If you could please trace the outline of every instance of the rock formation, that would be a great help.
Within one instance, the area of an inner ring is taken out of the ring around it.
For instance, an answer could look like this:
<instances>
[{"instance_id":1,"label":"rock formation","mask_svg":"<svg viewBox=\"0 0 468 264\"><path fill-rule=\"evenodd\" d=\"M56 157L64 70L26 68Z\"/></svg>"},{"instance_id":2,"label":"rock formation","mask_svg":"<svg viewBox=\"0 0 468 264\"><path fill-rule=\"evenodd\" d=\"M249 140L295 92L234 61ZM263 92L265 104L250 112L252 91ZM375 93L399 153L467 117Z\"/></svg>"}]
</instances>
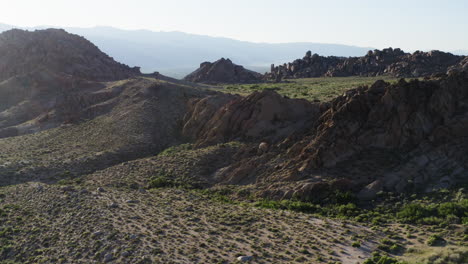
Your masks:
<instances>
[{"instance_id":1,"label":"rock formation","mask_svg":"<svg viewBox=\"0 0 468 264\"><path fill-rule=\"evenodd\" d=\"M303 127L309 119L317 116L319 112L319 106L302 99L287 99L273 91L265 90L262 92L256 92L246 97L223 95L214 96L195 101L193 103L185 118L183 134L195 140L197 144L203 146L235 140L245 140L249 141L264 140L275 142L286 137L293 132Z\"/></svg>"},{"instance_id":2,"label":"rock formation","mask_svg":"<svg viewBox=\"0 0 468 264\"><path fill-rule=\"evenodd\" d=\"M205 62L201 63L199 68L184 78L185 81L196 83L216 84L219 83L254 83L262 81L262 75L254 71L248 70L243 67L235 64L229 59L220 58L222 59L212 63L210 62Z\"/></svg>"},{"instance_id":3,"label":"rock formation","mask_svg":"<svg viewBox=\"0 0 468 264\"><path fill-rule=\"evenodd\" d=\"M399 49L388 48L388 49L369 51L365 56L361 57L340 58L338 57L323 57L316 54L312 55L309 51L304 58L296 60L294 62L273 68L266 78L270 80L277 80L291 78L303 78L327 76L332 77L361 76L374 76L387 75L397 77L425 77L440 73L445 73L450 67L459 63L464 57L438 51L423 52L417 51L412 54L406 53Z\"/></svg>"}]
</instances>

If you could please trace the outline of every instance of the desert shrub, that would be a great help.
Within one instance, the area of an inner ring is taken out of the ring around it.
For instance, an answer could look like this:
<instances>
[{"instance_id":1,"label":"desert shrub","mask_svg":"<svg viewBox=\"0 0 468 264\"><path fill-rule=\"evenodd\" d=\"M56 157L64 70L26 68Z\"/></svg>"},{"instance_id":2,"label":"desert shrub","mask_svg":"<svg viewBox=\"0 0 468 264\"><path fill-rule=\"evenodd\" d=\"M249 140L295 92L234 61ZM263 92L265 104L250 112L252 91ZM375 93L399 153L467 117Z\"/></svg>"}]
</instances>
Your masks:
<instances>
[{"instance_id":1,"label":"desert shrub","mask_svg":"<svg viewBox=\"0 0 468 264\"><path fill-rule=\"evenodd\" d=\"M356 242L353 242L351 246L357 248L361 247L361 243L358 241L354 241Z\"/></svg>"},{"instance_id":2,"label":"desert shrub","mask_svg":"<svg viewBox=\"0 0 468 264\"><path fill-rule=\"evenodd\" d=\"M148 184L148 188L152 189L153 188L159 188L172 187L176 184L175 183L173 179L174 178L170 173L165 170L161 170L158 174L151 177Z\"/></svg>"},{"instance_id":3,"label":"desert shrub","mask_svg":"<svg viewBox=\"0 0 468 264\"><path fill-rule=\"evenodd\" d=\"M263 208L274 209L290 210L295 211L309 213L313 213L320 212L320 206L311 203L298 201L288 200L275 201L273 200L263 199L265 200L258 201L254 203L254 206Z\"/></svg>"},{"instance_id":4,"label":"desert shrub","mask_svg":"<svg viewBox=\"0 0 468 264\"><path fill-rule=\"evenodd\" d=\"M462 223L468 222L468 199L464 199L457 202L449 202L438 204L431 204L427 205L419 204L409 204L404 206L396 215L399 220L410 223L415 223L433 225L449 224Z\"/></svg>"},{"instance_id":5,"label":"desert shrub","mask_svg":"<svg viewBox=\"0 0 468 264\"><path fill-rule=\"evenodd\" d=\"M435 246L441 243L445 242L445 240L439 235L433 234L435 235L432 235L427 239L426 244L430 246Z\"/></svg>"},{"instance_id":6,"label":"desert shrub","mask_svg":"<svg viewBox=\"0 0 468 264\"><path fill-rule=\"evenodd\" d=\"M397 213L397 217L402 220L412 223L414 223L418 220L428 216L429 215L429 211L423 206L419 204L409 204L405 206Z\"/></svg>"},{"instance_id":7,"label":"desert shrub","mask_svg":"<svg viewBox=\"0 0 468 264\"><path fill-rule=\"evenodd\" d=\"M452 248L447 248L449 249L444 249L443 251L435 253L429 256L418 262L418 263L425 264L463 264L468 263L468 251L463 248L462 249Z\"/></svg>"},{"instance_id":8,"label":"desert shrub","mask_svg":"<svg viewBox=\"0 0 468 264\"><path fill-rule=\"evenodd\" d=\"M406 262L402 262L397 260L397 259L384 255L374 254L374 256L364 261L363 264L407 264Z\"/></svg>"},{"instance_id":9,"label":"desert shrub","mask_svg":"<svg viewBox=\"0 0 468 264\"><path fill-rule=\"evenodd\" d=\"M193 145L191 144L180 144L182 145L173 146L166 149L158 154L158 155L163 156L171 156L181 152L193 149Z\"/></svg>"}]
</instances>

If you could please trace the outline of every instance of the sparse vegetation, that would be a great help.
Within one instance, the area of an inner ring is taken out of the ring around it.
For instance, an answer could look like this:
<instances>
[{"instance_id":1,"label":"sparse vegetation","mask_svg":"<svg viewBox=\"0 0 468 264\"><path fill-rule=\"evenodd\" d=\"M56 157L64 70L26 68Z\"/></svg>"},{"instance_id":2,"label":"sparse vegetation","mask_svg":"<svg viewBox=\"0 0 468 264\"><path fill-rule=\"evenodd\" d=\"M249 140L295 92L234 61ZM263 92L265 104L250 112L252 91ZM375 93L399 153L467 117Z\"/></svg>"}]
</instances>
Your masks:
<instances>
[{"instance_id":1,"label":"sparse vegetation","mask_svg":"<svg viewBox=\"0 0 468 264\"><path fill-rule=\"evenodd\" d=\"M317 101L326 102L342 94L347 90L361 86L373 84L376 80L380 80L382 79L390 82L394 82L398 79L384 76L377 77L339 77L331 78L325 77L319 78L297 79L291 79L283 83L248 84L228 85L218 88L213 89L224 92L245 95L249 94L255 91L261 91L265 89L270 89L290 98L302 98L311 101Z\"/></svg>"}]
</instances>

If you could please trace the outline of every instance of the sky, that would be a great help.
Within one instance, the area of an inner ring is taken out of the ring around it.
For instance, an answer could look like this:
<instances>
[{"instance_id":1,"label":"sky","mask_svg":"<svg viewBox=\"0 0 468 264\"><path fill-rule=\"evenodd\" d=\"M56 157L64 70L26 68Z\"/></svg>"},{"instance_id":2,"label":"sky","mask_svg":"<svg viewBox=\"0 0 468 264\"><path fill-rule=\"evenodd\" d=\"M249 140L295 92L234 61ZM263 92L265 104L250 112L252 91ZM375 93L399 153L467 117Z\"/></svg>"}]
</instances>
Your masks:
<instances>
[{"instance_id":1,"label":"sky","mask_svg":"<svg viewBox=\"0 0 468 264\"><path fill-rule=\"evenodd\" d=\"M0 23L24 27L45 25L57 27L79 27L110 26L123 29L146 29L154 31L179 31L196 34L231 38L245 41L274 43L303 42L334 43L378 48L397 47L407 50L428 50L437 49L449 51L458 50L468 50L468 0L321 0L141 0L0 0Z\"/></svg>"}]
</instances>

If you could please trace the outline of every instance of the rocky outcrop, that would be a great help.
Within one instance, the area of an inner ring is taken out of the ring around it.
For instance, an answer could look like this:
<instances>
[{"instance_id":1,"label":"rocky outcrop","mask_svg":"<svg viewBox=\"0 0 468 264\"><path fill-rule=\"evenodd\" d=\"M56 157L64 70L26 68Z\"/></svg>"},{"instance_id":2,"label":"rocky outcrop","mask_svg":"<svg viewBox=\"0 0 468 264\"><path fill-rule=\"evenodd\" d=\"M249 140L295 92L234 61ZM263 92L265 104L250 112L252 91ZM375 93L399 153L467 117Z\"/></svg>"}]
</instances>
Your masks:
<instances>
[{"instance_id":1,"label":"rocky outcrop","mask_svg":"<svg viewBox=\"0 0 468 264\"><path fill-rule=\"evenodd\" d=\"M269 80L281 81L281 79L296 78L305 78L320 77L325 75L329 70L334 68L340 63L344 61L344 58L331 56L327 57L320 56L317 54L312 55L310 51L308 51L303 59L298 59L290 63L285 63L282 65L277 66L273 65L271 67L271 72L266 74L265 78Z\"/></svg>"},{"instance_id":2,"label":"rocky outcrop","mask_svg":"<svg viewBox=\"0 0 468 264\"><path fill-rule=\"evenodd\" d=\"M262 92L256 92L246 97L226 95L218 95L191 102L192 104L184 122L183 134L191 138L196 141L198 145L207 145L236 140L240 140L255 141L260 140L272 142L276 142L285 138L293 132L305 126L309 120L317 116L320 110L320 106L301 99L288 99L272 91L266 90Z\"/></svg>"},{"instance_id":3,"label":"rocky outcrop","mask_svg":"<svg viewBox=\"0 0 468 264\"><path fill-rule=\"evenodd\" d=\"M210 62L205 62L201 63L199 68L190 74L186 76L183 80L195 83L217 84L220 83L256 83L262 81L262 75L254 71L248 70L243 67L235 64L229 59L220 58L222 59L212 63Z\"/></svg>"},{"instance_id":4,"label":"rocky outcrop","mask_svg":"<svg viewBox=\"0 0 468 264\"><path fill-rule=\"evenodd\" d=\"M291 63L276 67L272 67L272 72L266 75L267 79L278 81L282 79L293 78L303 78L327 76L332 77L361 76L376 76L387 75L397 77L426 77L435 74L444 73L451 67L459 63L464 57L438 51L423 52L417 51L412 54L403 52L401 49L396 49L388 48L388 49L369 51L365 56L361 57L340 58L336 57L323 57L316 54L312 55L310 50L303 59L298 59Z\"/></svg>"},{"instance_id":5,"label":"rocky outcrop","mask_svg":"<svg viewBox=\"0 0 468 264\"><path fill-rule=\"evenodd\" d=\"M140 75L139 68L131 68L115 61L110 57L102 52L93 44L84 38L77 35L70 34L63 30L59 29L52 29L29 31L14 29L0 34L0 81L16 76L27 74L39 70L46 70L58 74L70 75L77 78L95 81L109 81L125 79L135 76Z\"/></svg>"}]
</instances>

